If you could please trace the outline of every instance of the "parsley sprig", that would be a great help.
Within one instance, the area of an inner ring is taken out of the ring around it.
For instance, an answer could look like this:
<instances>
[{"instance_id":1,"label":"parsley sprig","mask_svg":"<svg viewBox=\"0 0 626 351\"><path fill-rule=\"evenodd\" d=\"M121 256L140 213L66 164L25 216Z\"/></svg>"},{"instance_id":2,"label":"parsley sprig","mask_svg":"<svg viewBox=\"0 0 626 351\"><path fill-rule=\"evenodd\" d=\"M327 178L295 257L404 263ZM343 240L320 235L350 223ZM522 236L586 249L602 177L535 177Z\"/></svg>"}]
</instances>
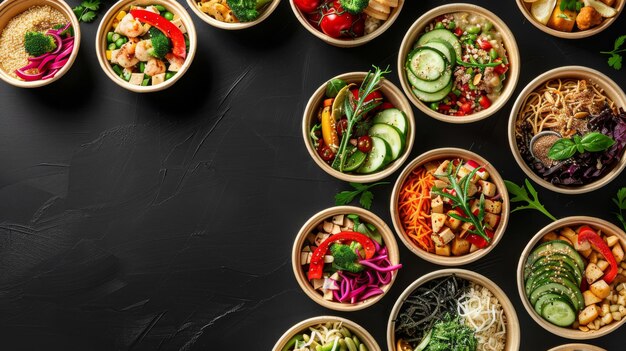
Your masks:
<instances>
[{"instance_id":1,"label":"parsley sprig","mask_svg":"<svg viewBox=\"0 0 626 351\"><path fill-rule=\"evenodd\" d=\"M526 189L523 183L521 187L511 181L505 180L506 187L509 193L513 196L510 200L511 203L518 202L526 202L529 204L516 207L511 213L522 210L529 209L534 209L539 211L551 219L555 221L557 220L552 214L547 211L543 204L540 203L537 192L533 186L528 179L525 179L525 183ZM527 192L526 187L528 190Z\"/></svg>"},{"instance_id":2,"label":"parsley sprig","mask_svg":"<svg viewBox=\"0 0 626 351\"><path fill-rule=\"evenodd\" d=\"M453 208L460 208L466 216L463 216L449 211L448 215L453 218L465 222L470 222L474 228L467 231L480 236L488 242L492 239L486 234L484 222L485 210L485 199L482 192L479 201L479 210L477 214L474 214L471 209L469 192L472 179L480 168L478 166L468 174L457 181L458 171L462 168L462 164L458 165L453 172L453 164L451 161L447 167L446 174L441 178L446 178L449 184L445 189L434 187L431 190L433 194L447 198L451 200ZM453 190L448 192L443 190Z\"/></svg>"},{"instance_id":3,"label":"parsley sprig","mask_svg":"<svg viewBox=\"0 0 626 351\"><path fill-rule=\"evenodd\" d=\"M624 217L623 211L626 210L626 187L621 187L618 191L615 198L612 199L618 208L619 212L614 212L614 213L623 226L624 230L626 230L626 221Z\"/></svg>"},{"instance_id":4,"label":"parsley sprig","mask_svg":"<svg viewBox=\"0 0 626 351\"><path fill-rule=\"evenodd\" d=\"M79 21L87 23L94 21L97 15L97 11L99 10L100 6L100 0L83 0L80 5L76 6L72 9Z\"/></svg>"},{"instance_id":5,"label":"parsley sprig","mask_svg":"<svg viewBox=\"0 0 626 351\"><path fill-rule=\"evenodd\" d=\"M381 182L370 184L369 185L350 182L349 184L356 190L350 191L343 191L335 195L335 205L346 205L350 203L360 194L359 202L361 206L369 210L372 204L374 196L370 189L375 186L380 185L385 185L390 183L388 182Z\"/></svg>"},{"instance_id":6,"label":"parsley sprig","mask_svg":"<svg viewBox=\"0 0 626 351\"><path fill-rule=\"evenodd\" d=\"M601 51L602 54L611 55L608 59L608 65L616 70L620 70L622 66L622 56L619 54L626 51L626 49L620 49L626 40L626 35L622 35L615 40L614 47L613 51Z\"/></svg>"}]
</instances>

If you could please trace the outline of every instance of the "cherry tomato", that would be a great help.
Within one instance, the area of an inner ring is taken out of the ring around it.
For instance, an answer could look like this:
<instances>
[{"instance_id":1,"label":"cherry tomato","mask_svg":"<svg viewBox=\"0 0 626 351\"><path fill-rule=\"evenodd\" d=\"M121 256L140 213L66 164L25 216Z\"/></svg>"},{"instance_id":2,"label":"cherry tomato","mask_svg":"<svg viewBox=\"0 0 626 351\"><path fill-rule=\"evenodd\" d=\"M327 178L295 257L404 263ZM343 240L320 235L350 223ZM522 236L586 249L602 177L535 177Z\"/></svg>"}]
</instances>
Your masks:
<instances>
[{"instance_id":1,"label":"cherry tomato","mask_svg":"<svg viewBox=\"0 0 626 351\"><path fill-rule=\"evenodd\" d=\"M371 93L365 98L364 103L367 103L371 101L378 102L382 102L383 98L382 94L378 91L375 91ZM359 99L359 90L357 89L352 89L351 91L355 99Z\"/></svg>"},{"instance_id":2,"label":"cherry tomato","mask_svg":"<svg viewBox=\"0 0 626 351\"><path fill-rule=\"evenodd\" d=\"M364 35L365 27L365 17L358 15L358 19L354 22L353 23L351 30L350 36L353 37L360 37Z\"/></svg>"},{"instance_id":3,"label":"cherry tomato","mask_svg":"<svg viewBox=\"0 0 626 351\"><path fill-rule=\"evenodd\" d=\"M460 109L462 111L466 114L470 114L472 111L472 106L471 102L466 102L461 104Z\"/></svg>"},{"instance_id":4,"label":"cherry tomato","mask_svg":"<svg viewBox=\"0 0 626 351\"><path fill-rule=\"evenodd\" d=\"M458 27L454 30L454 34L458 37L462 36L463 32L463 30L459 27Z\"/></svg>"},{"instance_id":5,"label":"cherry tomato","mask_svg":"<svg viewBox=\"0 0 626 351\"><path fill-rule=\"evenodd\" d=\"M320 156L324 161L328 162L334 159L335 155L335 153L327 146L323 146L319 152Z\"/></svg>"},{"instance_id":6,"label":"cherry tomato","mask_svg":"<svg viewBox=\"0 0 626 351\"><path fill-rule=\"evenodd\" d=\"M310 13L314 11L320 6L321 0L293 0L297 8L304 13Z\"/></svg>"},{"instance_id":7,"label":"cherry tomato","mask_svg":"<svg viewBox=\"0 0 626 351\"><path fill-rule=\"evenodd\" d=\"M392 103L388 102L383 102L380 106L380 110L384 110L388 109L395 108L395 107Z\"/></svg>"},{"instance_id":8,"label":"cherry tomato","mask_svg":"<svg viewBox=\"0 0 626 351\"><path fill-rule=\"evenodd\" d=\"M336 130L339 138L342 138L344 131L346 131L348 127L348 122L347 118L341 118L336 124Z\"/></svg>"},{"instance_id":9,"label":"cherry tomato","mask_svg":"<svg viewBox=\"0 0 626 351\"><path fill-rule=\"evenodd\" d=\"M402 339L398 339L397 344L396 351L412 351L413 349L410 344L406 341Z\"/></svg>"},{"instance_id":10,"label":"cherry tomato","mask_svg":"<svg viewBox=\"0 0 626 351\"><path fill-rule=\"evenodd\" d=\"M323 10L323 16L320 23L320 30L327 35L333 38L339 38L343 36L350 36L352 27L358 18L349 13L342 8L338 0L333 2L332 6Z\"/></svg>"},{"instance_id":11,"label":"cherry tomato","mask_svg":"<svg viewBox=\"0 0 626 351\"><path fill-rule=\"evenodd\" d=\"M442 112L447 113L451 108L451 106L444 104L439 104L438 108L439 112Z\"/></svg>"},{"instance_id":12,"label":"cherry tomato","mask_svg":"<svg viewBox=\"0 0 626 351\"><path fill-rule=\"evenodd\" d=\"M508 70L508 65L503 63L502 65L497 65L499 66L494 67L494 72L499 75L501 75L507 72ZM501 62L502 60L500 57L493 62Z\"/></svg>"},{"instance_id":13,"label":"cherry tomato","mask_svg":"<svg viewBox=\"0 0 626 351\"><path fill-rule=\"evenodd\" d=\"M458 116L463 116L467 115L461 110L459 110L453 115Z\"/></svg>"},{"instance_id":14,"label":"cherry tomato","mask_svg":"<svg viewBox=\"0 0 626 351\"><path fill-rule=\"evenodd\" d=\"M484 110L485 109L489 108L491 106L491 102L489 98L487 96L483 95L479 98L478 103L482 106Z\"/></svg>"},{"instance_id":15,"label":"cherry tomato","mask_svg":"<svg viewBox=\"0 0 626 351\"><path fill-rule=\"evenodd\" d=\"M477 42L478 46L482 49L488 51L486 50L490 50L492 47L491 43L487 40L482 39L478 39Z\"/></svg>"},{"instance_id":16,"label":"cherry tomato","mask_svg":"<svg viewBox=\"0 0 626 351\"><path fill-rule=\"evenodd\" d=\"M369 153L371 151L372 147L372 140L369 136L365 135L358 138L357 142L357 146L358 150L365 153Z\"/></svg>"}]
</instances>

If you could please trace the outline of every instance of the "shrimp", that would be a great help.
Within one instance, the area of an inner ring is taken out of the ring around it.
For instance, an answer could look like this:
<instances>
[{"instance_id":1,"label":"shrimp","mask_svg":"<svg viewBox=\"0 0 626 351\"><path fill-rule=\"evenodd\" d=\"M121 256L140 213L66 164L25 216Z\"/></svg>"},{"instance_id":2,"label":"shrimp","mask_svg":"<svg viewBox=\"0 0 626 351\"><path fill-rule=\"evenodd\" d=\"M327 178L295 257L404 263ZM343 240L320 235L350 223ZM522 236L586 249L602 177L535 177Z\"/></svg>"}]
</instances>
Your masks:
<instances>
[{"instance_id":1,"label":"shrimp","mask_svg":"<svg viewBox=\"0 0 626 351\"><path fill-rule=\"evenodd\" d=\"M142 40L137 43L135 51L135 57L139 60L144 62L149 61L152 57L149 53L152 48L153 48L152 43L150 39L146 40Z\"/></svg>"},{"instance_id":2,"label":"shrimp","mask_svg":"<svg viewBox=\"0 0 626 351\"><path fill-rule=\"evenodd\" d=\"M135 55L136 44L129 41L120 48L115 55L114 60L116 62L121 66L125 68L131 67L135 65L139 62Z\"/></svg>"},{"instance_id":3,"label":"shrimp","mask_svg":"<svg viewBox=\"0 0 626 351\"><path fill-rule=\"evenodd\" d=\"M154 76L161 73L165 73L166 69L165 64L160 60L153 58L151 58L147 63L144 70L144 74L148 75L149 76Z\"/></svg>"},{"instance_id":4,"label":"shrimp","mask_svg":"<svg viewBox=\"0 0 626 351\"><path fill-rule=\"evenodd\" d=\"M116 28L115 27L115 32L121 34L130 38L138 37L144 33L144 26L139 20L134 18L132 14L128 13L122 19Z\"/></svg>"},{"instance_id":5,"label":"shrimp","mask_svg":"<svg viewBox=\"0 0 626 351\"><path fill-rule=\"evenodd\" d=\"M184 59L171 53L167 53L165 57L168 61L170 64L168 70L174 72L178 72L182 66L184 62Z\"/></svg>"}]
</instances>

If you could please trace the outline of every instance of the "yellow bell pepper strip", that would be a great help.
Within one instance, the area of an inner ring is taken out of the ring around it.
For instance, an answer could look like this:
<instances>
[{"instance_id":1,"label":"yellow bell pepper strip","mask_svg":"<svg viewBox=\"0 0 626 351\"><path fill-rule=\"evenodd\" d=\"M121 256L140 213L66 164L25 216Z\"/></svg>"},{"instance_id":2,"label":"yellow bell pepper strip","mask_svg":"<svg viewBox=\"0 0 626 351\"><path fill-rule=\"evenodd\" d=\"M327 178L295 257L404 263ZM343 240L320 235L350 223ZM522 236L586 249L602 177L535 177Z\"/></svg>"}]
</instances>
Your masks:
<instances>
[{"instance_id":1,"label":"yellow bell pepper strip","mask_svg":"<svg viewBox=\"0 0 626 351\"><path fill-rule=\"evenodd\" d=\"M323 274L324 261L324 257L331 244L338 241L356 241L361 244L365 252L365 259L369 259L373 257L376 252L376 247L373 241L367 236L358 232L344 231L329 237L319 245L313 253L311 258L308 275L308 280L317 279L321 279Z\"/></svg>"},{"instance_id":2,"label":"yellow bell pepper strip","mask_svg":"<svg viewBox=\"0 0 626 351\"><path fill-rule=\"evenodd\" d=\"M324 106L322 111L321 120L322 136L325 143L335 154L339 146L339 138L336 129L336 122L332 114L332 107L333 99L325 99L324 102Z\"/></svg>"},{"instance_id":3,"label":"yellow bell pepper strip","mask_svg":"<svg viewBox=\"0 0 626 351\"><path fill-rule=\"evenodd\" d=\"M155 27L165 34L172 42L172 53L176 56L180 57L184 59L186 56L186 48L184 35L178 27L160 15L146 10L138 9L134 9L129 12L133 17L144 23L148 24Z\"/></svg>"},{"instance_id":4,"label":"yellow bell pepper strip","mask_svg":"<svg viewBox=\"0 0 626 351\"><path fill-rule=\"evenodd\" d=\"M609 263L609 267L608 271L604 273L603 280L609 285L615 278L618 272L618 267L617 262L615 258L607 244L602 239L593 229L588 226L584 226L580 228L578 235L578 243L581 244L587 241L598 251L602 254L605 260Z\"/></svg>"}]
</instances>

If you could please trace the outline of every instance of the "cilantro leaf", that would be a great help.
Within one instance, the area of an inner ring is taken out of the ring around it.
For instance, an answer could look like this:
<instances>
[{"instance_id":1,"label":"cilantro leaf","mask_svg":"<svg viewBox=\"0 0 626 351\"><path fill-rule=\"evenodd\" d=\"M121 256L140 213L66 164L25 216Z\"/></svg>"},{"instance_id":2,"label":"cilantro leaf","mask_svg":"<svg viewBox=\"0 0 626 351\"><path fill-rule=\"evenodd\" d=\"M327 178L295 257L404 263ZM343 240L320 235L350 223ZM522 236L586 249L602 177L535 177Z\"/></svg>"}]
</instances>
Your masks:
<instances>
[{"instance_id":1,"label":"cilantro leaf","mask_svg":"<svg viewBox=\"0 0 626 351\"><path fill-rule=\"evenodd\" d=\"M80 6L81 6L88 9L93 11L97 11L99 9L100 5L100 0L86 0L82 2Z\"/></svg>"},{"instance_id":2,"label":"cilantro leaf","mask_svg":"<svg viewBox=\"0 0 626 351\"><path fill-rule=\"evenodd\" d=\"M84 7L79 5L80 6L77 6L72 9L76 17L79 18L81 17L84 10Z\"/></svg>"},{"instance_id":3,"label":"cilantro leaf","mask_svg":"<svg viewBox=\"0 0 626 351\"><path fill-rule=\"evenodd\" d=\"M626 40L626 35L623 35L619 37L615 40L614 47L614 51L619 49L624 43Z\"/></svg>"},{"instance_id":4,"label":"cilantro leaf","mask_svg":"<svg viewBox=\"0 0 626 351\"><path fill-rule=\"evenodd\" d=\"M621 49L622 45L626 42L626 35L621 35L615 40L614 45L614 49L611 51L602 51L599 53L603 54L610 55L608 61L608 65L616 70L620 70L622 66L623 59L620 53L626 51L626 49Z\"/></svg>"},{"instance_id":5,"label":"cilantro leaf","mask_svg":"<svg viewBox=\"0 0 626 351\"><path fill-rule=\"evenodd\" d=\"M505 180L506 187L509 193L513 196L510 200L511 203L518 202L526 202L529 204L525 205L519 206L512 210L511 213L522 210L529 209L534 209L539 211L556 222L556 218L545 209L544 205L540 203L537 192L533 186L528 179L525 179L524 185L520 186L510 181ZM526 188L523 188L525 184ZM527 192L526 187L528 190Z\"/></svg>"},{"instance_id":6,"label":"cilantro leaf","mask_svg":"<svg viewBox=\"0 0 626 351\"><path fill-rule=\"evenodd\" d=\"M625 230L626 230L626 221L623 215L623 210L626 210L626 187L623 187L618 190L616 197L612 199L618 208L619 212L614 212L617 218L621 223Z\"/></svg>"},{"instance_id":7,"label":"cilantro leaf","mask_svg":"<svg viewBox=\"0 0 626 351\"><path fill-rule=\"evenodd\" d=\"M81 16L80 20L87 23L91 22L95 19L96 15L96 13L92 11L87 11Z\"/></svg>"},{"instance_id":8,"label":"cilantro leaf","mask_svg":"<svg viewBox=\"0 0 626 351\"><path fill-rule=\"evenodd\" d=\"M348 183L356 190L348 191L341 191L335 195L335 205L346 205L352 202L356 197L360 195L359 202L361 206L367 209L370 209L373 201L374 195L369 189L375 186L389 184L389 182L380 182L367 185L363 184L355 183Z\"/></svg>"},{"instance_id":9,"label":"cilantro leaf","mask_svg":"<svg viewBox=\"0 0 626 351\"><path fill-rule=\"evenodd\" d=\"M610 58L609 56L608 63L610 67L612 67L617 70L621 69L622 63L622 58L621 56L617 54L613 54Z\"/></svg>"},{"instance_id":10,"label":"cilantro leaf","mask_svg":"<svg viewBox=\"0 0 626 351\"><path fill-rule=\"evenodd\" d=\"M372 192L368 190L369 191L364 191L361 196L359 202L363 208L370 210L373 200L374 195L373 194Z\"/></svg>"}]
</instances>

